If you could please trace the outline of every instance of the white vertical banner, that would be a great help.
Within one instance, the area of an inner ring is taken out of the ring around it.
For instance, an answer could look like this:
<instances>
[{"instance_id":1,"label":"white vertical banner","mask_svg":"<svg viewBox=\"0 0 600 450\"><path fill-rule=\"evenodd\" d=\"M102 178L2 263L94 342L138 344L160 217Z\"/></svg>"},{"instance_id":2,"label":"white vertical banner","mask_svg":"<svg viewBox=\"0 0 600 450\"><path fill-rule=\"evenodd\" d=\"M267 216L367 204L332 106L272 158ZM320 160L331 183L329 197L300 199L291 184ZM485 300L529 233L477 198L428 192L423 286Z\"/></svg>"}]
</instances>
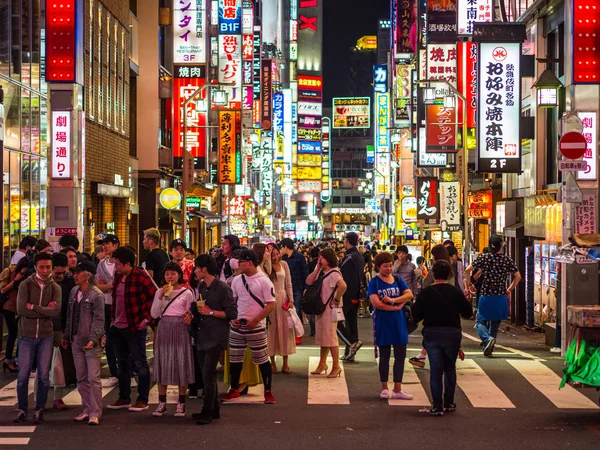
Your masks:
<instances>
[{"instance_id":1,"label":"white vertical banner","mask_svg":"<svg viewBox=\"0 0 600 450\"><path fill-rule=\"evenodd\" d=\"M173 64L206 64L206 11L205 0L197 0L194 2L179 2L173 9Z\"/></svg>"},{"instance_id":2,"label":"white vertical banner","mask_svg":"<svg viewBox=\"0 0 600 450\"><path fill-rule=\"evenodd\" d=\"M460 187L459 182L440 182L440 224L443 231L455 231L459 230L461 226L460 219L460 210L459 205Z\"/></svg>"},{"instance_id":3,"label":"white vertical banner","mask_svg":"<svg viewBox=\"0 0 600 450\"><path fill-rule=\"evenodd\" d=\"M53 179L71 179L71 161L72 157L71 140L72 123L71 122L71 115L69 111L52 111L52 127L51 152L52 170L51 174Z\"/></svg>"},{"instance_id":4,"label":"white vertical banner","mask_svg":"<svg viewBox=\"0 0 600 450\"><path fill-rule=\"evenodd\" d=\"M458 30L459 35L473 35L473 24L476 22L493 22L494 8L494 4L493 0L458 0L457 12Z\"/></svg>"},{"instance_id":5,"label":"white vertical banner","mask_svg":"<svg viewBox=\"0 0 600 450\"><path fill-rule=\"evenodd\" d=\"M374 194L385 198L389 195L390 189L389 182L391 166L388 128L390 116L390 93L375 92L375 116L376 120L375 137L375 155Z\"/></svg>"},{"instance_id":6,"label":"white vertical banner","mask_svg":"<svg viewBox=\"0 0 600 450\"><path fill-rule=\"evenodd\" d=\"M582 133L586 140L587 146L583 159L587 164L587 169L584 171L577 172L577 178L580 180L595 180L597 177L597 160L598 156L597 147L597 112L578 112L577 114L582 122Z\"/></svg>"}]
</instances>

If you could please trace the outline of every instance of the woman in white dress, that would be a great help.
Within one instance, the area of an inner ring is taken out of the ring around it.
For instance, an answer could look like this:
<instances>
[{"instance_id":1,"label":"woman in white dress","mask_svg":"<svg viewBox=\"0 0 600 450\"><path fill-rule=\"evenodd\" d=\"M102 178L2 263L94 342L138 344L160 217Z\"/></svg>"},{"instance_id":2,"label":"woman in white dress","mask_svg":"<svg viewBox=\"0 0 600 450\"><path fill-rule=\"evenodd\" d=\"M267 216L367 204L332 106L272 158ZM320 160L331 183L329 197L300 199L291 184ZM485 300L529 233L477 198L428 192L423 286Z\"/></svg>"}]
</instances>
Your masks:
<instances>
[{"instance_id":1,"label":"woman in white dress","mask_svg":"<svg viewBox=\"0 0 600 450\"><path fill-rule=\"evenodd\" d=\"M282 374L291 374L292 372L288 364L288 356L294 354L296 350L294 331L289 325L289 308L293 308L293 296L291 276L289 268L286 262L281 260L280 248L275 244L269 244L272 267L270 278L275 288L276 306L275 310L269 315L270 323L268 329L268 349L273 372L277 372L276 356L283 356Z\"/></svg>"}]
</instances>

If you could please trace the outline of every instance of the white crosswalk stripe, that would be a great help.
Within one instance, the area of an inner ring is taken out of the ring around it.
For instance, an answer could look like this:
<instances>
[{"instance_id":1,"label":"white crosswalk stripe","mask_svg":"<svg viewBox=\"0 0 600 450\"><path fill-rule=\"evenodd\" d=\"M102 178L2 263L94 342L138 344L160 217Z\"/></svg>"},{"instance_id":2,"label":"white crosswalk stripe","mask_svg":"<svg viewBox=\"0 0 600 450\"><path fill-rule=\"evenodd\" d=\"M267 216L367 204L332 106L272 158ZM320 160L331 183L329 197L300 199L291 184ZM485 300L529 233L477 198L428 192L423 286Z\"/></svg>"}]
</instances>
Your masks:
<instances>
[{"instance_id":1,"label":"white crosswalk stripe","mask_svg":"<svg viewBox=\"0 0 600 450\"><path fill-rule=\"evenodd\" d=\"M327 378L327 371L319 375L314 375L309 372L315 371L319 362L320 357L310 357L308 371L308 404L329 405L349 405L350 401L347 384L343 369L340 377L334 378ZM332 359L328 357L327 364L330 371L332 366Z\"/></svg>"},{"instance_id":2,"label":"white crosswalk stripe","mask_svg":"<svg viewBox=\"0 0 600 450\"><path fill-rule=\"evenodd\" d=\"M470 359L466 359L463 361L457 360L457 385L464 393L473 406L477 408L515 408L515 406L509 399L493 382L490 378L474 360Z\"/></svg>"},{"instance_id":3,"label":"white crosswalk stripe","mask_svg":"<svg viewBox=\"0 0 600 450\"><path fill-rule=\"evenodd\" d=\"M30 441L30 437L25 436L21 437L15 437L14 434L22 435L33 434L36 428L35 426L0 426L0 447L9 446L14 446L27 445Z\"/></svg>"}]
</instances>

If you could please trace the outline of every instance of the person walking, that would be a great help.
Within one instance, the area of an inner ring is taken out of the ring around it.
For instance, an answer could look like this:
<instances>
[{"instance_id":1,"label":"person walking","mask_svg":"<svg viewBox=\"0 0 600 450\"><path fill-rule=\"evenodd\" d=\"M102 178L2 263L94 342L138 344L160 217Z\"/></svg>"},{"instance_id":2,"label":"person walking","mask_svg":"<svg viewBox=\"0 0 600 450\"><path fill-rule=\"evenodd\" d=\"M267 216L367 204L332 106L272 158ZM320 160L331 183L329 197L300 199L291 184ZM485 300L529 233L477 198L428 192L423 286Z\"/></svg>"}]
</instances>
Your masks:
<instances>
[{"instance_id":1,"label":"person walking","mask_svg":"<svg viewBox=\"0 0 600 450\"><path fill-rule=\"evenodd\" d=\"M205 425L220 417L220 410L217 377L217 366L221 353L227 348L230 331L230 321L235 320L238 314L237 306L234 300L232 291L228 284L218 278L218 268L215 259L208 255L204 254L197 257L195 261L195 274L200 283L199 290L199 301L191 305L191 312L187 313L187 322L191 321L192 314L194 319L192 330L197 342L197 359L202 372L202 379L204 387L203 396L203 406L201 412L192 414L198 425Z\"/></svg>"},{"instance_id":2,"label":"person walking","mask_svg":"<svg viewBox=\"0 0 600 450\"><path fill-rule=\"evenodd\" d=\"M433 403L432 408L427 412L434 416L441 416L446 412L452 412L456 410L454 398L456 386L456 360L460 349L462 334L460 317L470 318L473 312L470 304L467 300L462 289L448 283L448 279L452 271L451 265L445 260L438 260L432 268L434 283L421 292L412 308L413 316L416 322L423 321L423 330L424 346L427 351L430 365L430 386Z\"/></svg>"},{"instance_id":3,"label":"person walking","mask_svg":"<svg viewBox=\"0 0 600 450\"><path fill-rule=\"evenodd\" d=\"M378 273L369 284L367 294L374 308L373 319L375 334L375 344L379 351L379 371L382 388L380 398L387 399L391 396L388 389L389 367L392 347L394 351L394 358L393 377L394 387L391 394L392 399L411 400L413 396L402 391L402 384L408 337L408 333L405 316L402 310L404 304L412 300L413 294L401 277L392 275L394 259L392 254L388 252L380 252L375 259L375 265Z\"/></svg>"},{"instance_id":4,"label":"person walking","mask_svg":"<svg viewBox=\"0 0 600 450\"><path fill-rule=\"evenodd\" d=\"M150 387L150 373L146 355L147 324L152 321L151 308L156 289L150 276L143 270L135 267L135 254L130 248L122 247L114 251L113 256L115 263L115 278L113 284L113 302L111 306L111 325L109 333L114 346L117 358L119 385L119 399L114 403L106 406L110 409L128 409L133 412L148 410L148 398ZM131 378L130 359L138 374L138 397L135 403L131 404Z\"/></svg>"},{"instance_id":5,"label":"person walking","mask_svg":"<svg viewBox=\"0 0 600 450\"><path fill-rule=\"evenodd\" d=\"M170 249L170 254L172 258L172 261L177 263L181 267L183 274L183 287L190 288L190 281L192 277L194 270L194 261L190 260L185 257L187 249L185 241L179 238L177 238L171 242Z\"/></svg>"},{"instance_id":6,"label":"person walking","mask_svg":"<svg viewBox=\"0 0 600 450\"><path fill-rule=\"evenodd\" d=\"M476 319L476 325L481 341L484 356L490 356L493 352L496 342L498 331L501 321L508 318L508 300L512 291L522 279L517 266L509 257L501 253L503 241L499 235L492 235L489 239L489 253L480 255L466 270L466 279L469 284L472 272L481 269L481 280L480 295ZM513 279L510 285L506 288L507 280L511 274Z\"/></svg>"},{"instance_id":7,"label":"person walking","mask_svg":"<svg viewBox=\"0 0 600 450\"><path fill-rule=\"evenodd\" d=\"M38 387L35 402L34 423L44 423L44 410L48 396L49 384L49 376L52 357L53 339L53 331L52 318L60 314L61 304L61 291L59 286L52 278L52 255L48 253L37 253L34 258L35 274L24 280L19 286L17 298L17 313L20 317L18 327L19 342L18 347L19 361L17 383L18 410L14 422L23 422L27 419L28 411L28 388L31 369L35 357L37 364L37 383Z\"/></svg>"},{"instance_id":8,"label":"person walking","mask_svg":"<svg viewBox=\"0 0 600 450\"><path fill-rule=\"evenodd\" d=\"M169 261L169 257L166 251L159 247L160 243L160 233L158 229L154 228L150 228L146 230L145 229L142 243L145 250L148 251L144 260L143 267L154 280L157 286L161 286L163 272L165 264Z\"/></svg>"},{"instance_id":9,"label":"person walking","mask_svg":"<svg viewBox=\"0 0 600 450\"><path fill-rule=\"evenodd\" d=\"M447 247L451 265L452 271L455 275L454 280L454 285L460 289L467 295L468 291L465 276L465 267L462 261L459 256L458 251L454 246Z\"/></svg>"},{"instance_id":10,"label":"person walking","mask_svg":"<svg viewBox=\"0 0 600 450\"><path fill-rule=\"evenodd\" d=\"M294 306L299 317L302 321L302 297L306 284L306 279L308 276L308 268L306 260L304 256L293 248L295 248L294 241L289 238L284 238L279 243L282 260L286 262L288 265L292 279L292 286L294 301ZM296 344L298 345L302 343L302 338L296 338Z\"/></svg>"},{"instance_id":11,"label":"person walking","mask_svg":"<svg viewBox=\"0 0 600 450\"><path fill-rule=\"evenodd\" d=\"M156 291L151 310L152 319L161 319L155 333L154 352L153 380L158 383L159 403L152 416L160 417L167 412L167 386L172 385L178 386L179 395L175 413L175 417L184 417L186 413L185 408L186 394L188 385L195 382L191 338L188 327L184 322L184 316L194 301L194 296L191 290L183 286L184 280L183 271L177 262L169 262L164 267L164 272L162 282L162 288Z\"/></svg>"},{"instance_id":12,"label":"person walking","mask_svg":"<svg viewBox=\"0 0 600 450\"><path fill-rule=\"evenodd\" d=\"M409 253L408 247L404 245L400 245L397 250L397 256L398 258L394 266L393 271L393 276L399 275L405 282L411 292L415 292L418 288L417 281L416 266L408 259Z\"/></svg>"},{"instance_id":13,"label":"person walking","mask_svg":"<svg viewBox=\"0 0 600 450\"><path fill-rule=\"evenodd\" d=\"M276 306L274 311L269 315L270 323L267 329L268 341L268 349L273 373L277 373L276 356L282 356L283 360L281 373L288 374L292 373L288 363L289 356L296 352L294 329L290 328L288 320L289 316L289 309L294 308L292 284L291 276L289 268L286 262L281 260L281 253L278 245L274 244L270 244L271 250L271 274L270 278L274 285L275 289Z\"/></svg>"},{"instance_id":14,"label":"person walking","mask_svg":"<svg viewBox=\"0 0 600 450\"><path fill-rule=\"evenodd\" d=\"M320 346L320 359L317 368L311 374L318 375L328 370L327 357L331 352L332 364L332 370L326 377L331 378L339 377L342 372L339 361L339 345L337 329L337 321L333 321L331 309L342 307L344 294L347 288L346 283L338 266L338 260L335 251L331 248L321 249L319 260L313 272L307 277L306 284L311 285L322 276L321 300L326 306L324 313L315 317L315 344Z\"/></svg>"},{"instance_id":15,"label":"person walking","mask_svg":"<svg viewBox=\"0 0 600 450\"><path fill-rule=\"evenodd\" d=\"M101 341L104 334L104 295L94 284L94 278L96 274L96 265L90 261L83 260L75 268L71 269L76 286L70 293L68 304L66 323L61 345L65 349L71 347L75 364L77 379L77 388L82 400L83 412L73 419L77 422L83 422L87 420L89 425L99 425L102 412L102 386L100 378L101 366Z\"/></svg>"},{"instance_id":16,"label":"person walking","mask_svg":"<svg viewBox=\"0 0 600 450\"><path fill-rule=\"evenodd\" d=\"M272 378L272 372L268 354L267 341L266 318L275 308L276 302L273 284L263 273L258 271L259 260L257 255L254 251L246 249L240 252L238 258L241 274L233 280L232 287L233 295L237 302L238 308L238 318L232 322L229 340L230 352L229 356L231 372L231 389L222 397L223 401L233 401L240 397L239 388L240 375L242 370L246 346L250 346L252 353L252 361L258 365L263 379L265 404L272 404L276 402L271 390Z\"/></svg>"},{"instance_id":17,"label":"person walking","mask_svg":"<svg viewBox=\"0 0 600 450\"><path fill-rule=\"evenodd\" d=\"M363 257L358 251L357 247L359 239L355 232L350 232L345 235L343 244L346 250L345 255L340 265L342 275L347 287L344 293L343 303L344 321L339 321L337 325L339 336L345 344L345 349L342 360L346 362L350 362L354 361L355 356L358 351L363 345L358 336L358 312L360 304L361 292L366 287L364 269L365 265Z\"/></svg>"}]
</instances>

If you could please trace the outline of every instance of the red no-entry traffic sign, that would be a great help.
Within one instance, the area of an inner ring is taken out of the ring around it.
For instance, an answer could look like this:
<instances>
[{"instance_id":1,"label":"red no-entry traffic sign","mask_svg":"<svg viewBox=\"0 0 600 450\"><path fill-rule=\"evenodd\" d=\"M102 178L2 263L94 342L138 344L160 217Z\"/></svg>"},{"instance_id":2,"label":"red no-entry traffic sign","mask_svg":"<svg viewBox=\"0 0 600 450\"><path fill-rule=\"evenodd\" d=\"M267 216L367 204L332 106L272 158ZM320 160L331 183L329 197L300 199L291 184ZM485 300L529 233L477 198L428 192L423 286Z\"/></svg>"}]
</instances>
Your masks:
<instances>
[{"instance_id":1,"label":"red no-entry traffic sign","mask_svg":"<svg viewBox=\"0 0 600 450\"><path fill-rule=\"evenodd\" d=\"M562 136L559 142L559 149L563 156L568 159L572 159L572 160L581 158L584 154L586 150L587 146L587 142L585 137L581 133L575 132L569 132Z\"/></svg>"}]
</instances>

